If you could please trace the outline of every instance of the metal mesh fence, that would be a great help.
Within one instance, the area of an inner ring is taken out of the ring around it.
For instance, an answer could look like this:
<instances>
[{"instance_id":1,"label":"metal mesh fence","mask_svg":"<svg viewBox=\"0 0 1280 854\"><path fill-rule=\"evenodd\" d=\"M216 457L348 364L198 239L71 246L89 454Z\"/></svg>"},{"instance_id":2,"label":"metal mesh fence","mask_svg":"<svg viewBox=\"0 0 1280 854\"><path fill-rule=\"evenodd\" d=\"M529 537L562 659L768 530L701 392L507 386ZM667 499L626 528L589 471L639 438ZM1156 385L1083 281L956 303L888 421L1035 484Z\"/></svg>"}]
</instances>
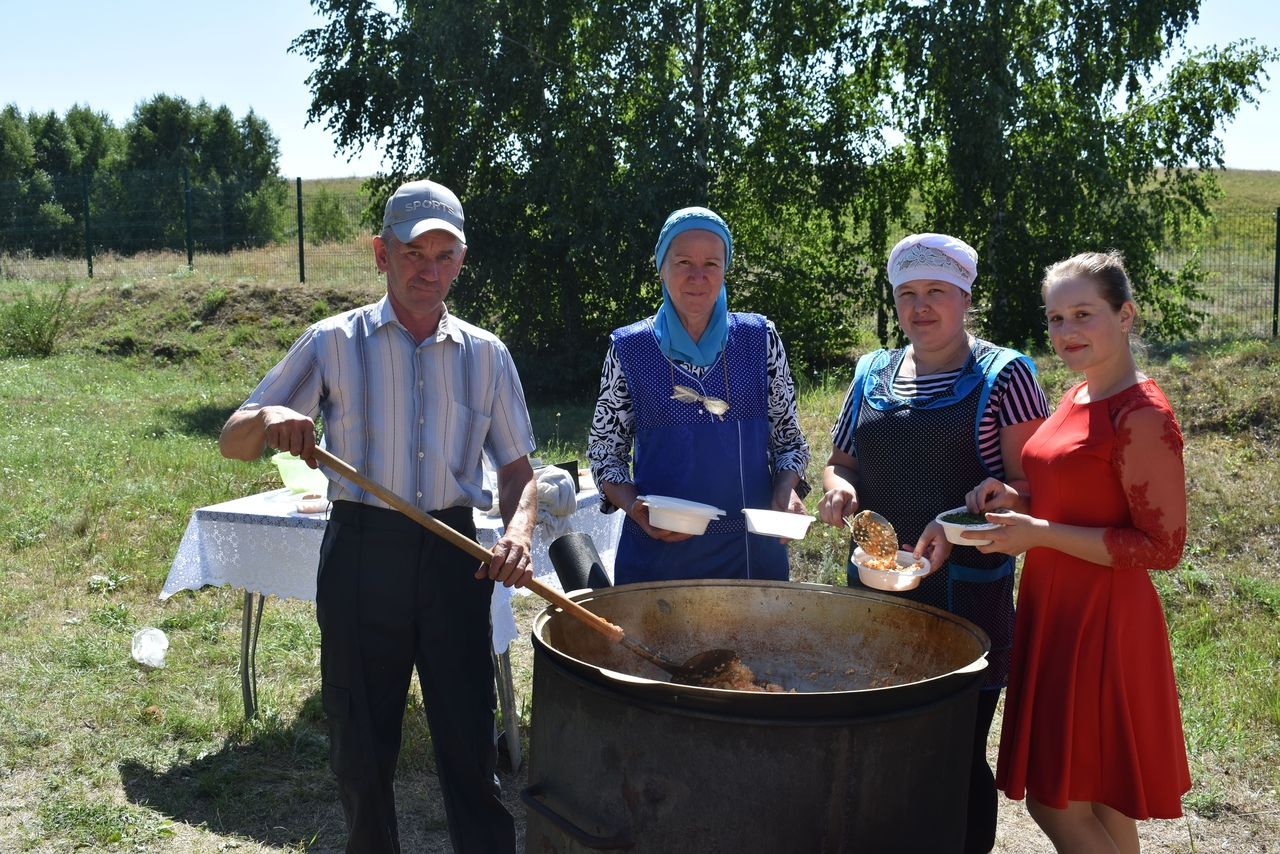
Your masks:
<instances>
[{"instance_id":1,"label":"metal mesh fence","mask_svg":"<svg viewBox=\"0 0 1280 854\"><path fill-rule=\"evenodd\" d=\"M255 187L220 180L199 181L182 172L133 172L107 176L48 176L40 173L25 181L0 182L0 279L44 281L143 279L187 275L194 271L213 279L278 283L306 280L338 285L367 281L376 275L371 248L373 232L365 213L370 203L358 180L333 182L274 181Z\"/></svg>"},{"instance_id":2,"label":"metal mesh fence","mask_svg":"<svg viewBox=\"0 0 1280 854\"><path fill-rule=\"evenodd\" d=\"M36 175L22 182L0 182L0 279L27 281L128 280L187 276L194 272L211 280L284 283L302 280L333 286L364 285L377 277L371 246L382 203L372 204L359 179L308 182L278 179L253 188L217 180L199 181L182 172L136 172L98 177ZM1158 263L1173 272L1191 261L1203 271L1200 338L1261 337L1276 335L1279 235L1276 209L1220 213L1208 227L1159 252Z\"/></svg>"},{"instance_id":3,"label":"metal mesh fence","mask_svg":"<svg viewBox=\"0 0 1280 854\"><path fill-rule=\"evenodd\" d=\"M1277 255L1280 250L1277 219L1280 209L1253 211L1236 211L1219 214L1205 230L1188 241L1189 245L1167 248L1158 255L1158 263L1167 270L1176 271L1189 261L1196 263L1206 276L1200 289L1206 296L1194 306L1205 315L1199 337L1210 338L1235 338L1271 336L1275 334Z\"/></svg>"}]
</instances>

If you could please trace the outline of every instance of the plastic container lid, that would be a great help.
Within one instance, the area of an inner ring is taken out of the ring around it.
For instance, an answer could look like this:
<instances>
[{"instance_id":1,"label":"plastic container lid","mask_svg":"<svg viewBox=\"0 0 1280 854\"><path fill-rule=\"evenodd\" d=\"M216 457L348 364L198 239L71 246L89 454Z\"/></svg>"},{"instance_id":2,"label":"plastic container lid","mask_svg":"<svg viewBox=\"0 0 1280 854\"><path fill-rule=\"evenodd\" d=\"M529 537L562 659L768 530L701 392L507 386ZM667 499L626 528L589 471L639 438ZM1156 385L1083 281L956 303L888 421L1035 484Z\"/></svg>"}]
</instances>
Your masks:
<instances>
[{"instance_id":1,"label":"plastic container lid","mask_svg":"<svg viewBox=\"0 0 1280 854\"><path fill-rule=\"evenodd\" d=\"M651 525L665 530L696 535L703 534L711 520L725 515L725 511L710 505L667 496L638 496L637 500L645 503L649 511L649 521Z\"/></svg>"},{"instance_id":2,"label":"plastic container lid","mask_svg":"<svg viewBox=\"0 0 1280 854\"><path fill-rule=\"evenodd\" d=\"M747 528L751 533L794 540L803 539L815 517L809 515L763 509L743 509L743 513L746 519Z\"/></svg>"},{"instance_id":3,"label":"plastic container lid","mask_svg":"<svg viewBox=\"0 0 1280 854\"><path fill-rule=\"evenodd\" d=\"M699 516L704 515L711 519L726 515L726 511L711 505L668 496L651 495L649 496L638 496L637 500L642 501L652 509L670 510Z\"/></svg>"}]
</instances>

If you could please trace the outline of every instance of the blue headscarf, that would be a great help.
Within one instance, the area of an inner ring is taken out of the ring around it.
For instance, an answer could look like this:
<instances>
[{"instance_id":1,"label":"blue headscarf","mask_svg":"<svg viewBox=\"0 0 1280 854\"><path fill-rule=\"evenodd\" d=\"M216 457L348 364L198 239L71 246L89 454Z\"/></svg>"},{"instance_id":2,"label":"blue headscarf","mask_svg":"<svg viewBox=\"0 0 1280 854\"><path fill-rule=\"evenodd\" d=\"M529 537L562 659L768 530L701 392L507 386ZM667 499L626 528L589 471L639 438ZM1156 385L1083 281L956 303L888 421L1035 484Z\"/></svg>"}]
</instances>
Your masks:
<instances>
[{"instance_id":1,"label":"blue headscarf","mask_svg":"<svg viewBox=\"0 0 1280 854\"><path fill-rule=\"evenodd\" d=\"M671 359L706 368L717 359L727 340L728 328L727 294L723 282L710 316L707 326L697 343L693 340L681 322L663 281L662 287L663 301L654 319L654 331L663 353ZM709 231L720 237L725 246L725 269L727 273L732 257L732 238L726 223L719 215L704 207L687 207L671 213L661 230L655 249L655 260L659 273L671 242L680 233L697 229Z\"/></svg>"}]
</instances>

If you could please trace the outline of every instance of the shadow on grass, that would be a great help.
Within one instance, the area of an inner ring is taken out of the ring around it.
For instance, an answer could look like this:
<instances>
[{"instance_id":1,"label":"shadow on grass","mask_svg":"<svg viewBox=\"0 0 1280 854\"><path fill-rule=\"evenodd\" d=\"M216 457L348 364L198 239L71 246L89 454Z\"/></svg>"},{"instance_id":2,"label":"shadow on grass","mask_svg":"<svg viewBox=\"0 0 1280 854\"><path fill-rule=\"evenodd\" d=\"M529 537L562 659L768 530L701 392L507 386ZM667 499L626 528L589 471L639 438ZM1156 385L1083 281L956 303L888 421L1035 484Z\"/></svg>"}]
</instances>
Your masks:
<instances>
[{"instance_id":1,"label":"shadow on grass","mask_svg":"<svg viewBox=\"0 0 1280 854\"><path fill-rule=\"evenodd\" d=\"M159 771L132 759L118 766L122 783L130 802L150 807L177 821L222 835L245 837L271 846L295 846L310 850L341 850L346 834L336 784L328 766L328 744L323 724L300 717L291 726L262 729L244 743L229 743L219 750ZM307 701L318 706L318 694Z\"/></svg>"},{"instance_id":2,"label":"shadow on grass","mask_svg":"<svg viewBox=\"0 0 1280 854\"><path fill-rule=\"evenodd\" d=\"M163 414L169 421L167 430L189 436L217 438L230 414L244 401L236 400L221 404L209 404L186 408L176 408L167 410Z\"/></svg>"},{"instance_id":3,"label":"shadow on grass","mask_svg":"<svg viewBox=\"0 0 1280 854\"><path fill-rule=\"evenodd\" d=\"M328 738L318 691L303 701L299 715L290 725L265 723L244 743L228 743L221 749L160 771L133 759L118 765L122 784L130 802L156 811L175 821L222 836L250 839L262 845L325 854L344 851L347 835L336 783L328 765ZM400 839L403 850L434 854L452 851L425 717L419 701L411 695L404 722L403 739L395 785ZM504 804L516 818L518 839L523 837L524 815L518 792L527 784L527 769L523 766L518 774L501 773Z\"/></svg>"}]
</instances>

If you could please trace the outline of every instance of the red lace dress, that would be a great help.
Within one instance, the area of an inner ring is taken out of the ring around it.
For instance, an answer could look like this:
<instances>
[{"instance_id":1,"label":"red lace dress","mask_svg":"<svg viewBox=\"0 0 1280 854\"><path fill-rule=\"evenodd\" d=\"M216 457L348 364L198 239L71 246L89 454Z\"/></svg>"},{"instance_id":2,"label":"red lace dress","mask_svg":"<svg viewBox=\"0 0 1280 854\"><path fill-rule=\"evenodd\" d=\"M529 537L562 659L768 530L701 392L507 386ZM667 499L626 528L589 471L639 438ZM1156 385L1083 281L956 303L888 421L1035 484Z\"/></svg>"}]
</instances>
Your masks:
<instances>
[{"instance_id":1,"label":"red lace dress","mask_svg":"<svg viewBox=\"0 0 1280 854\"><path fill-rule=\"evenodd\" d=\"M1029 796L1053 808L1066 808L1068 800L1100 802L1136 819L1179 817L1181 796L1190 784L1166 624L1148 569L1172 569L1179 561L1186 538L1186 505L1181 433L1168 402L1153 380L1146 380L1108 398L1084 404L1073 401L1081 386L1070 389L1057 409L1025 445L1022 457L1031 490L1031 516L1066 524L1106 528L1105 542L1114 564L1106 567L1045 548L1029 549L1020 582L1012 657L997 767L997 786L1013 799Z\"/></svg>"}]
</instances>

